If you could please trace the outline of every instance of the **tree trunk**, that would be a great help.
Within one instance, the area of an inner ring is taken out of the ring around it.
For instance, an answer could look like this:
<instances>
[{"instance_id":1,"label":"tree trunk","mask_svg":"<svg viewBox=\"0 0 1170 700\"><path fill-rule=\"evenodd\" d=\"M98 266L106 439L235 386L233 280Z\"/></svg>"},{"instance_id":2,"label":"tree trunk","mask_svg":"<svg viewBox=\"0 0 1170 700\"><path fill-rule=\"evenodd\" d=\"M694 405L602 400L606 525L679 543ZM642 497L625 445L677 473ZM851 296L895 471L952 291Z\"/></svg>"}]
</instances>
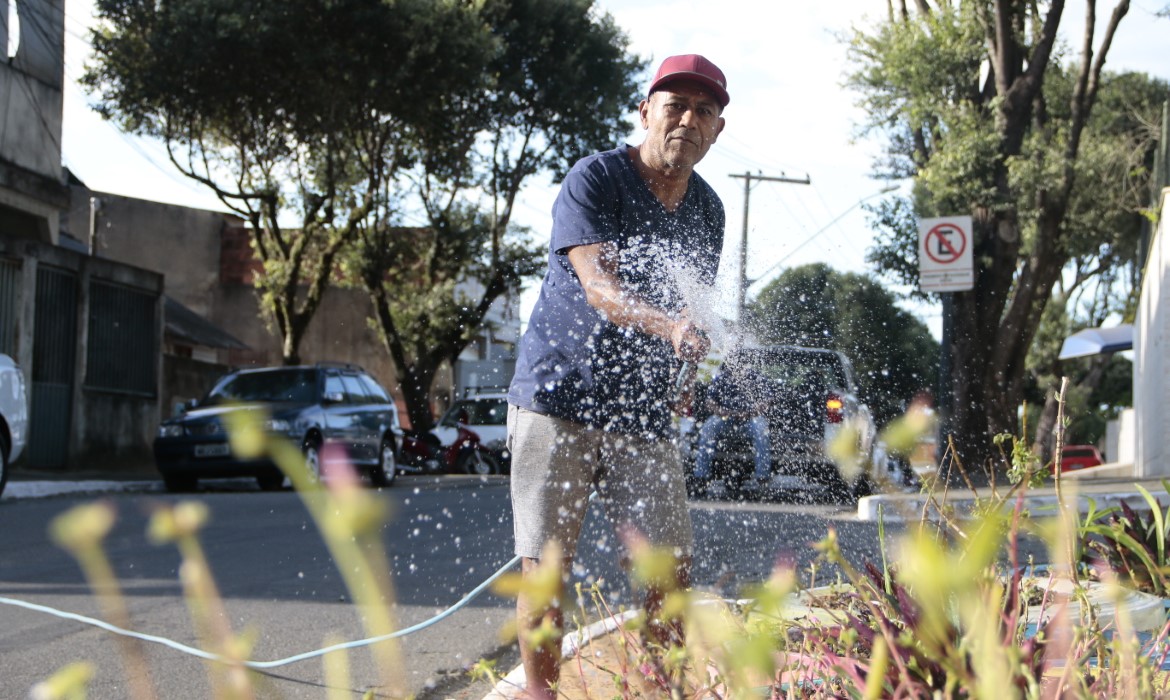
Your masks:
<instances>
[{"instance_id":1,"label":"tree trunk","mask_svg":"<svg viewBox=\"0 0 1170 700\"><path fill-rule=\"evenodd\" d=\"M401 386L406 407L412 430L423 432L428 431L434 426L434 418L430 404L430 388L434 378L434 369L413 364L406 367L402 377Z\"/></svg>"},{"instance_id":2,"label":"tree trunk","mask_svg":"<svg viewBox=\"0 0 1170 700\"><path fill-rule=\"evenodd\" d=\"M290 309L280 309L280 313L287 313L288 322L283 324L281 335L281 362L286 366L301 364L301 340L304 336L304 331L308 326L310 317L299 314L290 313Z\"/></svg>"},{"instance_id":3,"label":"tree trunk","mask_svg":"<svg viewBox=\"0 0 1170 700\"><path fill-rule=\"evenodd\" d=\"M951 399L951 413L944 438L953 437L958 458L969 476L982 478L992 453L991 437L995 434L990 419L984 378L988 375L988 359L992 355L985 339L995 337L977 332L976 314L978 307L974 292L956 294L953 307L954 341L950 350L953 381ZM951 477L959 477L953 471Z\"/></svg>"},{"instance_id":4,"label":"tree trunk","mask_svg":"<svg viewBox=\"0 0 1170 700\"><path fill-rule=\"evenodd\" d=\"M407 356L402 339L394 322L388 296L379 275L373 274L362 279L374 307L376 324L380 338L389 353L397 371L411 429L420 432L429 431L435 424L430 405L430 390L439 361L433 361L434 367L428 367L425 363L432 359L433 354L420 353L418 358L412 362Z\"/></svg>"}]
</instances>

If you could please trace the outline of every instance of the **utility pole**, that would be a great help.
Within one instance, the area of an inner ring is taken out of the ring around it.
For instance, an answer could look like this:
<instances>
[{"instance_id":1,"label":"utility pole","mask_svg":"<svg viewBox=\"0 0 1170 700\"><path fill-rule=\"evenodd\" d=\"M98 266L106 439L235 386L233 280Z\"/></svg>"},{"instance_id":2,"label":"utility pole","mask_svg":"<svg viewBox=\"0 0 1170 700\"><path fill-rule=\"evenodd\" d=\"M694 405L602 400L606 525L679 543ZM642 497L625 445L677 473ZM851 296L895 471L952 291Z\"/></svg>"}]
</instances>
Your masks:
<instances>
[{"instance_id":1,"label":"utility pole","mask_svg":"<svg viewBox=\"0 0 1170 700\"><path fill-rule=\"evenodd\" d=\"M737 321L742 323L746 299L746 292L748 284L746 273L746 263L748 243L750 194L752 181L767 181L794 184L811 184L810 178L806 175L803 179L797 178L766 176L759 174L754 175L749 172L741 174L730 174L730 178L744 178L744 211L739 260Z\"/></svg>"}]
</instances>

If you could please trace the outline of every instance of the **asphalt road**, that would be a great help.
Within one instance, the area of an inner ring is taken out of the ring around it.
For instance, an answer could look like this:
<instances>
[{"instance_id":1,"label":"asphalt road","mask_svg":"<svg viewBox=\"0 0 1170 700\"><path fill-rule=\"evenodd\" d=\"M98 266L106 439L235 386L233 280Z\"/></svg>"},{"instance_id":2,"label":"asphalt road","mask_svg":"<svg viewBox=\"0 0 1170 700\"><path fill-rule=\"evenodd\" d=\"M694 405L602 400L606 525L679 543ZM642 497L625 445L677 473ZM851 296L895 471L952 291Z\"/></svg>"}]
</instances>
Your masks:
<instances>
[{"instance_id":1,"label":"asphalt road","mask_svg":"<svg viewBox=\"0 0 1170 700\"><path fill-rule=\"evenodd\" d=\"M317 531L294 492L258 492L251 485L215 484L195 496L209 505L213 519L201 536L234 630L255 633L254 660L277 659L322 647L327 634L351 641L365 637L358 614ZM442 611L511 559L511 518L505 478L405 477L380 494L392 504L393 516L384 529L385 546L393 568L396 597L394 612L401 627L416 624ZM697 542L694 581L698 587L734 596L746 585L766 577L779 561L805 568L816 556L810 545L835 526L846 551L855 561L881 561L875 524L855 521L851 508L768 502L738 503L703 501L691 504ZM380 687L367 649L349 652L351 694L355 697L373 687L381 698L414 694L426 698L482 696L482 687L467 682L464 670L483 656L500 657L503 672L515 661L514 650L501 640L501 631L512 618L512 601L488 593L437 625L405 638L401 646L406 668L398 693ZM0 698L25 698L32 686L72 660L91 660L98 668L88 696L97 700L129 697L117 650L107 632L39 613L0 604ZM75 561L49 543L45 530L52 517L94 496L0 501L0 595L99 618L101 614ZM178 581L179 556L173 548L151 545L144 533L151 508L178 497L160 493L111 493L120 518L105 546L127 597L135 629L198 647ZM599 511L589 517L580 545L576 576L585 581L601 580L608 600L618 605L632 602L625 578L616 565L615 538ZM204 662L163 646L148 644L145 651L160 698L211 698ZM315 658L258 675L257 696L264 698L325 698L326 690L321 661Z\"/></svg>"}]
</instances>

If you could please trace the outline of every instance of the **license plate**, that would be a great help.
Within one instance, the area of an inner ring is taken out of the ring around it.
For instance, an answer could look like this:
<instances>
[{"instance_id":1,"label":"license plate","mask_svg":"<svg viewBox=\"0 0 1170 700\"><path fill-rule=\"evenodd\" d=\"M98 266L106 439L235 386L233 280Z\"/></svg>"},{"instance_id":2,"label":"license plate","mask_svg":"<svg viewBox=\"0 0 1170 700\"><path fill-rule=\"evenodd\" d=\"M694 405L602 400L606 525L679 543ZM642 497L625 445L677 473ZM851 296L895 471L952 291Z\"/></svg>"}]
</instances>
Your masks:
<instances>
[{"instance_id":1,"label":"license plate","mask_svg":"<svg viewBox=\"0 0 1170 700\"><path fill-rule=\"evenodd\" d=\"M194 451L194 455L199 458L208 457L221 457L230 455L230 446L226 443L218 443L216 444L200 444L195 446Z\"/></svg>"}]
</instances>

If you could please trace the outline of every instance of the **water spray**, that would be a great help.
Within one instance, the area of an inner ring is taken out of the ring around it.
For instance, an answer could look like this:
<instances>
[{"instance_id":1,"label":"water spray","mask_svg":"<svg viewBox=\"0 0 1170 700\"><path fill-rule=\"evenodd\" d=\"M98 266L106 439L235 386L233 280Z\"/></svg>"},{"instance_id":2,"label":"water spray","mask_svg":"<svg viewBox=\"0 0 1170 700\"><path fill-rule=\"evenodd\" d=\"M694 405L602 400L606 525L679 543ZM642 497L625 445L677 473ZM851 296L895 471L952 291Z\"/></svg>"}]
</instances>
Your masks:
<instances>
[{"instance_id":1,"label":"water spray","mask_svg":"<svg viewBox=\"0 0 1170 700\"><path fill-rule=\"evenodd\" d=\"M674 390L674 398L675 402L680 400L687 384L687 380L691 373L696 370L696 362L683 361L676 379ZM710 338L707 332L698 327L695 332L705 340L709 344Z\"/></svg>"}]
</instances>

